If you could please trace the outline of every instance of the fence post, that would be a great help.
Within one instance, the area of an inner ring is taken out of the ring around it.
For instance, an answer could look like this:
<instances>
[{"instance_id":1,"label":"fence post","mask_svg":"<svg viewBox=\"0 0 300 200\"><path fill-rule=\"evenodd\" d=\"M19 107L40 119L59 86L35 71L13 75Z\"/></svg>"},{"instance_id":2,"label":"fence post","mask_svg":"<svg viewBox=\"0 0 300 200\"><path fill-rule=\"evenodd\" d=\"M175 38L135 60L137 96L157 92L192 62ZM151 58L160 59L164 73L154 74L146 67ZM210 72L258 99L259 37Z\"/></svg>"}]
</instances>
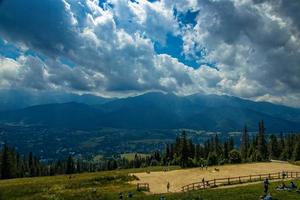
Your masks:
<instances>
[{"instance_id":1,"label":"fence post","mask_svg":"<svg viewBox=\"0 0 300 200\"><path fill-rule=\"evenodd\" d=\"M195 190L204 189L212 187L211 183L215 187L217 187L217 180L221 180L220 181L219 183L222 185L226 185L226 178L227 180L227 184L230 185L231 185L231 179L233 179L233 184L235 184L238 178L238 181L241 185L242 181L242 177L240 176L238 177L231 177L220 179L215 179L208 181L204 182L192 183L188 185L182 187L182 191L186 191ZM297 178L300 176L299 174L300 172L291 172L286 171L288 172L283 172L264 174L254 175L244 176L246 183L247 181L251 182L259 180L258 179L258 177L261 182L262 178L276 179L287 178ZM137 189L141 189L141 187L145 186L145 188L150 188L148 183L138 183L137 185ZM249 180L247 180L247 177L249 177ZM285 177L284 175L285 173ZM254 176L254 180L253 178Z\"/></svg>"}]
</instances>

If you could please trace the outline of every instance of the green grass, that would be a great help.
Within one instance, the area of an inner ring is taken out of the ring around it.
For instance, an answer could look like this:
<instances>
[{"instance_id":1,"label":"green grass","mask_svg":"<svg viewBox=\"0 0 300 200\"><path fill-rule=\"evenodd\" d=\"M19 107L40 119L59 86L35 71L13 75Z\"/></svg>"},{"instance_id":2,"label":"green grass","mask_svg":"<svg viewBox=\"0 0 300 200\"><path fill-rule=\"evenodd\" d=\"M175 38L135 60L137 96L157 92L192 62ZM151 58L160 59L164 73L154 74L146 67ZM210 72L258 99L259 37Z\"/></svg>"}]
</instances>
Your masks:
<instances>
[{"instance_id":1,"label":"green grass","mask_svg":"<svg viewBox=\"0 0 300 200\"><path fill-rule=\"evenodd\" d=\"M0 200L7 200L12 199L21 200L28 200L51 199L55 200L82 199L101 199L105 200L116 199L117 194L120 192L128 192L130 191L135 192L136 188L135 186L127 183L127 182L136 178L129 175L129 173L152 171L162 171L164 167L152 167L150 168L130 169L109 171L103 172L78 174L72 175L72 179L67 175L63 175L51 177L45 177L29 178L5 180L0 180ZM180 167L171 167L171 170L177 169ZM139 193L138 196L144 196L144 193ZM93 191L96 187L96 192Z\"/></svg>"},{"instance_id":2,"label":"green grass","mask_svg":"<svg viewBox=\"0 0 300 200\"><path fill-rule=\"evenodd\" d=\"M258 200L263 193L263 188L261 183L258 183L254 185L246 185L232 188L216 189L212 189L204 191L198 191L187 193L182 193L174 195L175 194L166 195L167 199L170 200L226 200ZM280 183L275 182L270 184L270 192L273 198L280 200L291 200L300 199L300 195L294 191L276 191L275 188ZM143 198L146 200L154 200L159 198L155 197ZM299 185L300 181L296 181L297 185ZM285 183L288 184L288 182Z\"/></svg>"},{"instance_id":3,"label":"green grass","mask_svg":"<svg viewBox=\"0 0 300 200\"><path fill-rule=\"evenodd\" d=\"M63 176L30 178L5 180L0 180L0 200L44 200L48 199L53 200L71 200L75 199L92 200L113 200L118 199L118 193L123 192L127 194L130 191L134 193L134 197L133 200L158 200L161 195L146 195L141 192L137 192L135 186L127 183L129 181L136 179L136 177L128 175L131 173L147 171L149 168L147 169L137 169L119 170L95 173L75 174L70 180L69 176L61 175ZM232 188L216 189L212 189L204 191L197 191L188 193L166 194L167 200L195 200L199 199L208 200L257 200L262 193L262 184L260 183L253 185L241 186ZM290 192L286 191L277 192L274 188L280 183L271 183L270 189L272 196L279 200L283 199L288 200L300 199L300 194L298 194L294 191ZM163 169L162 167L151 167L150 171L159 171ZM296 184L300 186L300 181L297 179ZM172 170L179 168L177 167L173 167Z\"/></svg>"},{"instance_id":4,"label":"green grass","mask_svg":"<svg viewBox=\"0 0 300 200\"><path fill-rule=\"evenodd\" d=\"M299 165L300 167L300 161L294 161L296 162L291 162L292 164Z\"/></svg>"}]
</instances>

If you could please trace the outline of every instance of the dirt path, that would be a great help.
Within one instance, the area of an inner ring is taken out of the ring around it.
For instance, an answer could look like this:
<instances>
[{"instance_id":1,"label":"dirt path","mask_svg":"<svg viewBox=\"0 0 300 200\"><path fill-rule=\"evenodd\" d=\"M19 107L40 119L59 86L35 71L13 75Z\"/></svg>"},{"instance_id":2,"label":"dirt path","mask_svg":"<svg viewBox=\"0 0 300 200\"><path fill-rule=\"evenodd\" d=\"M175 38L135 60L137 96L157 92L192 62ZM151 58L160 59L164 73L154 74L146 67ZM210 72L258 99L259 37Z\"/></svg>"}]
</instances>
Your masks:
<instances>
[{"instance_id":1,"label":"dirt path","mask_svg":"<svg viewBox=\"0 0 300 200\"><path fill-rule=\"evenodd\" d=\"M200 182L204 178L205 180L209 180L217 178L223 178L240 176L260 174L269 173L274 173L284 171L300 171L300 166L293 165L288 163L269 162L267 163L260 163L242 164L234 165L216 166L219 170L218 172L213 169L216 167L208 167L208 169L194 168L193 169L177 170L165 172L151 172L150 174L146 173L135 173L134 175L138 177L141 180L132 182L133 184L140 183L149 183L151 193L163 193L167 192L167 183L170 182L170 192L180 192L182 186L195 182Z\"/></svg>"}]
</instances>

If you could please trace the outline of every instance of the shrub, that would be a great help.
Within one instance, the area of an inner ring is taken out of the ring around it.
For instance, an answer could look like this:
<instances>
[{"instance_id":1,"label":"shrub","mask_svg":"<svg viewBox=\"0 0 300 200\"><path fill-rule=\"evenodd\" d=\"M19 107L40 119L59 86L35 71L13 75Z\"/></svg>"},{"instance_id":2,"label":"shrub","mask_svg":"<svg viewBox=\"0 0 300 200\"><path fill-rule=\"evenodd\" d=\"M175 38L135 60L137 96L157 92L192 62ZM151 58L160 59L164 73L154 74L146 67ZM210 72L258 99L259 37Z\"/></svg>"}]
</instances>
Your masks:
<instances>
[{"instance_id":1,"label":"shrub","mask_svg":"<svg viewBox=\"0 0 300 200\"><path fill-rule=\"evenodd\" d=\"M241 155L241 154L238 150L234 149L235 150L231 150L229 153L229 162L232 163L241 163L242 160Z\"/></svg>"}]
</instances>

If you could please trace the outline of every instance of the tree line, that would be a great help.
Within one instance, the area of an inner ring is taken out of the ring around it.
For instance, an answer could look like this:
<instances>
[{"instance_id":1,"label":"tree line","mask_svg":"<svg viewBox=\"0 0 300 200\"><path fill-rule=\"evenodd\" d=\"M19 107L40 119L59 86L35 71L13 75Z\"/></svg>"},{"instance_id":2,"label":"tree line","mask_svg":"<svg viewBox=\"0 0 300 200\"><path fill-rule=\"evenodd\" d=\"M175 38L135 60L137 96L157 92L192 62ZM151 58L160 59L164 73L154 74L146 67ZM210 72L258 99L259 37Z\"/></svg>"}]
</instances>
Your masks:
<instances>
[{"instance_id":1,"label":"tree line","mask_svg":"<svg viewBox=\"0 0 300 200\"><path fill-rule=\"evenodd\" d=\"M215 165L229 163L255 162L266 161L273 159L277 160L292 161L300 160L300 134L291 134L284 136L281 133L279 137L273 134L269 136L266 135L266 131L263 120L258 125L258 133L254 136L250 137L247 126L245 126L242 132L240 146L235 145L232 137L222 142L219 141L218 135L216 135L202 144L195 144L189 139L187 137L184 131L180 137L177 137L175 143L166 145L165 156L165 160L172 165L179 165L183 167L191 167L198 166Z\"/></svg>"},{"instance_id":2,"label":"tree line","mask_svg":"<svg viewBox=\"0 0 300 200\"><path fill-rule=\"evenodd\" d=\"M184 130L181 135L177 137L173 143L167 144L164 151L156 151L147 156L141 156L137 153L134 158L130 160L117 156L107 159L103 159L96 162L80 159L75 159L71 156L63 160L58 160L47 163L42 162L30 152L27 156L21 155L14 149L5 144L2 147L0 155L0 178L5 179L23 177L48 176L62 174L69 174L86 172L90 172L119 169L124 168L136 168L152 166L158 166L179 165L184 168L191 167L214 165L220 165L228 163L256 162L267 161L272 159L290 161L295 161L300 160L300 134L290 134L285 136L281 133L279 137L273 134L267 137L263 120L258 125L258 133L254 136L250 136L246 125L242 132L240 146L236 145L232 137L227 138L225 141L220 141L218 134L201 144L194 143L187 135Z\"/></svg>"}]
</instances>

